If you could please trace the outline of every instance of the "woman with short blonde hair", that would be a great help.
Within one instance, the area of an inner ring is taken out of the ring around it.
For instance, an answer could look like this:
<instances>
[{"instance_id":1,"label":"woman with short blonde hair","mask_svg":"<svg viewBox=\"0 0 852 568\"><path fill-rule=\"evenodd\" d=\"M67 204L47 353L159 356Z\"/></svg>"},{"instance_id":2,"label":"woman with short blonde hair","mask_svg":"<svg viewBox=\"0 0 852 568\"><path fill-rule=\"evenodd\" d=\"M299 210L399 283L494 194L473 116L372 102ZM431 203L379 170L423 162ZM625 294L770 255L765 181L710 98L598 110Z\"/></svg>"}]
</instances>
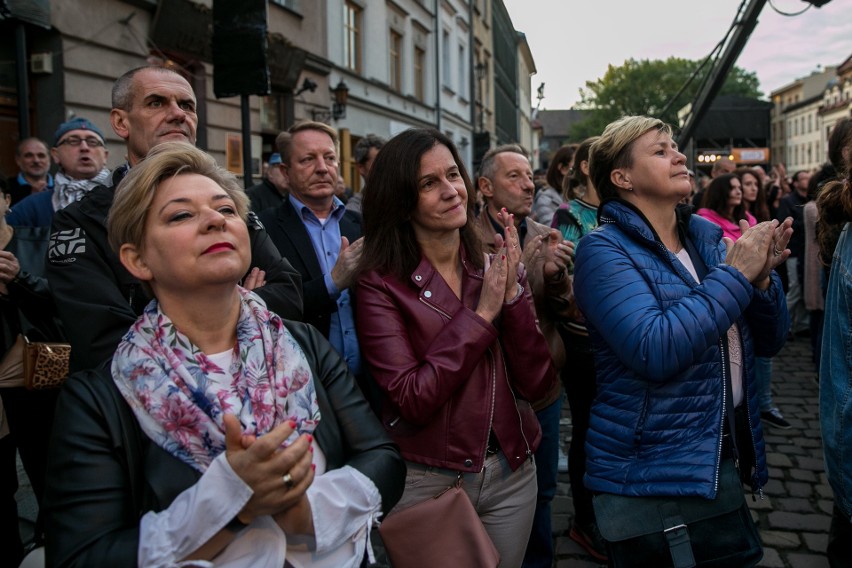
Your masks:
<instances>
[{"instance_id":1,"label":"woman with short blonde hair","mask_svg":"<svg viewBox=\"0 0 852 568\"><path fill-rule=\"evenodd\" d=\"M63 473L49 478L46 501L48 562L59 565L101 566L130 565L159 566L215 561L216 566L285 566L359 567L371 553L368 536L375 518L391 509L402 493L405 470L402 460L368 406L346 364L314 327L286 320L269 311L258 295L238 285L250 262L246 198L232 176L217 166L209 155L185 143L163 143L132 169L118 187L109 218L109 241L127 270L150 289L154 297L119 345L109 366L70 376L60 395L49 470Z\"/></svg>"},{"instance_id":2,"label":"woman with short blonde hair","mask_svg":"<svg viewBox=\"0 0 852 568\"><path fill-rule=\"evenodd\" d=\"M780 281L772 269L787 258L791 221L767 223L748 229L736 243L722 237L721 229L679 203L692 189L684 155L679 152L668 125L655 118L630 115L610 124L591 148L590 175L602 198L598 229L583 238L577 249L574 286L576 300L585 317L595 354L597 386L586 443L587 459L585 486L595 494L594 507L599 528L606 541L611 566L704 566L723 558L732 565L753 566L762 558L759 538L743 496L739 474L759 492L768 479L752 369L754 354L772 355L782 347L790 323ZM696 506L707 515L691 516ZM736 423L744 432L736 441Z\"/></svg>"}]
</instances>

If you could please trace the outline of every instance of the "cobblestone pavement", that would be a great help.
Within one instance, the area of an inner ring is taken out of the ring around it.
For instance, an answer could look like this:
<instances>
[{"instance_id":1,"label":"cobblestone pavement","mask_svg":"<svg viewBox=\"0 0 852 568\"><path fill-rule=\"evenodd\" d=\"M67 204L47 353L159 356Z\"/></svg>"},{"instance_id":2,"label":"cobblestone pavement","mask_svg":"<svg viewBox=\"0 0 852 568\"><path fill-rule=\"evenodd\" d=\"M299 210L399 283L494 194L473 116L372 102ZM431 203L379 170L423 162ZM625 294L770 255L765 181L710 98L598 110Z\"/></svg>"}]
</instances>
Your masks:
<instances>
[{"instance_id":1,"label":"cobblestone pavement","mask_svg":"<svg viewBox=\"0 0 852 568\"><path fill-rule=\"evenodd\" d=\"M793 426L787 431L767 426L765 433L770 480L765 489L764 499L753 500L748 490L747 501L758 524L764 547L764 557L759 566L770 568L816 568L829 567L825 555L833 501L832 493L825 475L820 432L817 376L810 358L810 340L798 338L787 343L779 355L774 358L772 386L774 402ZM567 536L573 511L567 474L560 474L557 495L554 502L554 534L557 555L556 568L596 567L601 565ZM562 430L567 444L570 439L570 414L565 403Z\"/></svg>"},{"instance_id":2,"label":"cobblestone pavement","mask_svg":"<svg viewBox=\"0 0 852 568\"><path fill-rule=\"evenodd\" d=\"M825 477L818 416L818 387L815 381L816 374L810 359L810 344L808 339L798 339L788 343L773 361L773 399L793 427L789 431L768 427L765 431L770 478L763 501L746 497L753 514L758 523L764 546L764 558L760 565L769 568L820 568L828 566L825 551L832 507L832 493ZM553 508L557 568L598 567L599 563L567 536L573 512L567 474L560 474L558 489ZM22 537L31 538L37 507L23 470L19 467L20 488L17 495L20 509ZM566 402L563 413L563 438L570 443L570 413Z\"/></svg>"}]
</instances>

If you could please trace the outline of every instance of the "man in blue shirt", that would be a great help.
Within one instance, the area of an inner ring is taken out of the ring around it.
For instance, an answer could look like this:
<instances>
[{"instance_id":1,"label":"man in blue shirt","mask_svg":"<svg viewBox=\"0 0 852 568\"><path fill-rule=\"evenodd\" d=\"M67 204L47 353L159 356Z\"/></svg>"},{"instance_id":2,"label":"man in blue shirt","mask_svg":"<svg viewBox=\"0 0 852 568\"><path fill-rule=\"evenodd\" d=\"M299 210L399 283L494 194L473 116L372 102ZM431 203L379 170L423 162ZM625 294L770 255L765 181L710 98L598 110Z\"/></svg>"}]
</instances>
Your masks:
<instances>
[{"instance_id":1,"label":"man in blue shirt","mask_svg":"<svg viewBox=\"0 0 852 568\"><path fill-rule=\"evenodd\" d=\"M334 195L339 172L337 131L323 123L306 121L298 123L276 139L282 162L282 168L290 193L280 206L263 211L259 216L270 237L281 253L302 274L305 321L318 328L347 362L354 375L361 375L361 363L355 327L350 287L355 283L356 270L362 248L360 214L346 210L344 203Z\"/></svg>"}]
</instances>

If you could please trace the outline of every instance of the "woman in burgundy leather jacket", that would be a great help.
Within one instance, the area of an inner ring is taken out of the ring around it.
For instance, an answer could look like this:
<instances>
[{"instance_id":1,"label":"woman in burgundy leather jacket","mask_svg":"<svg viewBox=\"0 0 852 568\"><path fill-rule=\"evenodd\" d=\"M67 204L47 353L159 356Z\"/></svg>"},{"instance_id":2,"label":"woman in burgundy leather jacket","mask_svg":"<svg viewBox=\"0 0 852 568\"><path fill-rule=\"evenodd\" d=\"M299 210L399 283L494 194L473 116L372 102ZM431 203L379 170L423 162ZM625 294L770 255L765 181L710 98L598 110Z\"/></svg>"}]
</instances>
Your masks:
<instances>
[{"instance_id":1,"label":"woman in burgundy leather jacket","mask_svg":"<svg viewBox=\"0 0 852 568\"><path fill-rule=\"evenodd\" d=\"M452 142L436 130L411 129L387 142L376 158L363 204L365 247L356 310L359 341L373 377L383 394L381 421L400 448L408 466L405 492L395 512L437 495L462 475L463 485L501 557L501 566L520 566L533 518L536 492L535 467L532 457L540 439L540 429L528 402L543 397L556 379L546 343L538 327L524 271L519 262L518 236L510 215L503 211L504 235L497 235L498 255L485 257L473 219L471 182Z\"/></svg>"}]
</instances>

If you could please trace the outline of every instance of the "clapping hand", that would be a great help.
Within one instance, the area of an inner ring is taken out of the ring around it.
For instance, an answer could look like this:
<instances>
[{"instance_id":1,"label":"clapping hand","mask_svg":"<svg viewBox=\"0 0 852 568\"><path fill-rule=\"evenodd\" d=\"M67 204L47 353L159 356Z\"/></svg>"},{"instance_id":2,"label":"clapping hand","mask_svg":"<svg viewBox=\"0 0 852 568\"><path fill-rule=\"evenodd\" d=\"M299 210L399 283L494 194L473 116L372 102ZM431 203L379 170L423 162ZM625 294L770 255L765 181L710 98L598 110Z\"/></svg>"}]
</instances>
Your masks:
<instances>
[{"instance_id":1,"label":"clapping hand","mask_svg":"<svg viewBox=\"0 0 852 568\"><path fill-rule=\"evenodd\" d=\"M788 218L782 224L775 220L761 223L749 228L746 221L740 221L742 236L735 242L729 238L724 238L728 251L724 262L742 272L745 277L757 287L764 289L769 286L769 275L772 270L789 257L790 251L786 247L792 234L792 219Z\"/></svg>"},{"instance_id":2,"label":"clapping hand","mask_svg":"<svg viewBox=\"0 0 852 568\"><path fill-rule=\"evenodd\" d=\"M504 226L504 235L495 234L495 246L497 250L497 254L500 254L501 249L505 249L505 254L507 261L507 276L504 301L508 302L515 298L518 292L517 285L518 269L523 251L520 245L520 238L514 223L514 215L508 212L506 208L502 208L498 214L499 220Z\"/></svg>"},{"instance_id":3,"label":"clapping hand","mask_svg":"<svg viewBox=\"0 0 852 568\"><path fill-rule=\"evenodd\" d=\"M310 506L305 510L305 492L313 481L314 471L312 464L312 436L303 434L287 447L281 447L295 429L295 422L284 422L260 438L242 435L240 423L235 416L229 414L224 416L226 443L226 457L232 469L253 490L253 495L237 517L247 525L255 517L266 515L284 515L293 508L299 520L291 519L293 525L303 529L308 523L312 529L312 521L305 519L305 513L310 518Z\"/></svg>"},{"instance_id":4,"label":"clapping hand","mask_svg":"<svg viewBox=\"0 0 852 568\"><path fill-rule=\"evenodd\" d=\"M482 287L476 313L488 322L493 322L501 310L505 295L508 262L504 250L500 249L494 256L485 254L485 263Z\"/></svg>"},{"instance_id":5,"label":"clapping hand","mask_svg":"<svg viewBox=\"0 0 852 568\"><path fill-rule=\"evenodd\" d=\"M363 247L363 236L350 244L348 238L344 236L341 239L341 245L337 261L332 269L331 274L332 279L338 290L342 291L347 289L354 283Z\"/></svg>"}]
</instances>

